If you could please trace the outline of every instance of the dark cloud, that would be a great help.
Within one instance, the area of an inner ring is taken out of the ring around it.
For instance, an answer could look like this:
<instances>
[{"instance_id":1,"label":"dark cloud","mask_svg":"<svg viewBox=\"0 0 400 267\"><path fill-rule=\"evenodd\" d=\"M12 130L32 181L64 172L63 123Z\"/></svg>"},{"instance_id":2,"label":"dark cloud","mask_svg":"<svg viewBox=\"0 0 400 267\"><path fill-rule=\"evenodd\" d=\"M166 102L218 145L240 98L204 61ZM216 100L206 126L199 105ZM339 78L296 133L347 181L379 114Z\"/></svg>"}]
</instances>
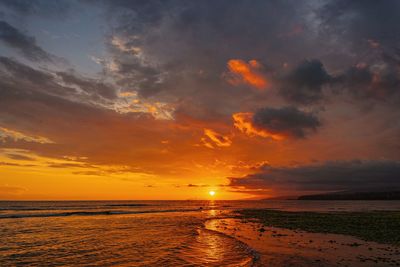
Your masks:
<instances>
[{"instance_id":1,"label":"dark cloud","mask_svg":"<svg viewBox=\"0 0 400 267\"><path fill-rule=\"evenodd\" d=\"M277 134L289 137L299 138L303 138L311 132L315 132L321 125L320 121L314 114L301 111L294 107L284 107L280 108L266 108L260 109L254 114L253 119L253 123L256 128L264 130L273 134Z\"/></svg>"},{"instance_id":2,"label":"dark cloud","mask_svg":"<svg viewBox=\"0 0 400 267\"><path fill-rule=\"evenodd\" d=\"M360 37L360 42L354 42L358 48L348 52L349 41L357 39L344 33L348 23L356 33L358 12L362 22L377 4L368 1L364 7L362 2L351 3L331 0L322 2L314 1L306 3L295 1L254 1L250 4L246 1L185 1L151 1L143 2L131 1L102 1L102 6L106 8L110 25L107 43L110 59L104 62L105 72L114 79L123 90L138 92L138 96L155 101L167 102L179 111L201 119L209 119L213 116L229 118L229 114L251 110L256 106L274 105L271 95L276 93L291 105L323 105L329 101L331 86L349 87L353 86L349 79L343 77L348 68L368 58L371 65L379 63L384 55L380 52L370 53L371 49L375 51L381 41L374 35ZM232 58L248 62L254 59L268 70L266 81L270 89L263 92L229 84L221 78L228 70L226 65ZM388 72L380 86L388 96L394 89L393 72ZM363 90L370 90L361 85L356 85L361 90L345 89L353 96L363 95ZM383 16L374 16L378 28L384 25ZM393 52L386 49L385 56L393 58ZM378 98L371 90L364 95ZM377 53L376 57L364 56ZM391 3L382 6L398 5ZM392 10L389 16L394 19ZM366 32L374 30L361 29ZM94 5L100 2L91 1ZM335 16L341 17L340 22ZM332 19L325 19L325 15ZM303 60L309 58L314 60Z\"/></svg>"},{"instance_id":3,"label":"dark cloud","mask_svg":"<svg viewBox=\"0 0 400 267\"><path fill-rule=\"evenodd\" d=\"M57 72L55 76L53 73L42 70L39 70L23 64L13 59L6 57L0 57L0 76L3 80L3 87L0 93L9 94L14 94L18 91L23 91L24 93L31 92L32 94L39 93L51 96L59 97L72 100L76 102L83 102L87 104L104 104L108 101L116 98L116 90L112 86L92 78L83 78L76 76L72 73L68 72ZM20 88L16 89L12 89L16 86L16 79ZM36 95L32 95L32 99L34 99ZM61 79L61 84L59 79Z\"/></svg>"},{"instance_id":4,"label":"dark cloud","mask_svg":"<svg viewBox=\"0 0 400 267\"><path fill-rule=\"evenodd\" d=\"M64 0L55 1L41 0L0 0L0 6L8 9L16 13L16 14L24 16L33 15L44 17L48 16L54 18L59 18L63 15L67 13L71 5L72 1Z\"/></svg>"},{"instance_id":5,"label":"dark cloud","mask_svg":"<svg viewBox=\"0 0 400 267\"><path fill-rule=\"evenodd\" d=\"M185 186L190 187L208 187L211 185L203 184L188 184Z\"/></svg>"},{"instance_id":6,"label":"dark cloud","mask_svg":"<svg viewBox=\"0 0 400 267\"><path fill-rule=\"evenodd\" d=\"M352 53L363 56L364 60L368 55L369 46L374 44L379 44L385 48L389 47L398 46L400 39L399 35L400 31L400 18L398 15L400 11L400 2L395 0L380 1L368 0L357 0L353 1L339 0L326 1L326 2L316 14L321 21L320 30L323 35L336 45L341 44L343 48L338 49L350 49Z\"/></svg>"},{"instance_id":7,"label":"dark cloud","mask_svg":"<svg viewBox=\"0 0 400 267\"><path fill-rule=\"evenodd\" d=\"M12 48L15 49L22 55L28 59L34 61L46 61L51 62L56 58L45 51L39 46L38 46L34 37L28 36L6 22L4 21L0 21L0 39L3 43Z\"/></svg>"},{"instance_id":8,"label":"dark cloud","mask_svg":"<svg viewBox=\"0 0 400 267\"><path fill-rule=\"evenodd\" d=\"M232 59L250 60L255 59L271 70L270 66L280 66L284 61L296 62L304 58L310 50L306 47L309 43L308 37L302 31L306 29L305 14L311 12L303 4L293 1L253 1L251 5L245 1L185 1L146 1L148 2L102 1L108 12L108 17L111 21L107 43L111 59L105 63L105 71L116 80L120 86L126 90L138 92L141 97L158 101L172 103L177 109L203 119L209 119L210 114L229 117L230 113L239 111L240 107L254 105L253 101L266 102L268 98L261 98L259 92L250 92L244 85L234 88L221 77L227 70L227 63ZM291 46L297 45L306 54L300 55ZM293 29L303 29L293 34Z\"/></svg>"},{"instance_id":9,"label":"dark cloud","mask_svg":"<svg viewBox=\"0 0 400 267\"><path fill-rule=\"evenodd\" d=\"M284 98L293 103L308 104L318 101L322 98L322 90L323 86L331 80L331 76L325 70L322 63L318 60L306 60L295 68L287 74L282 77L281 84L280 93Z\"/></svg>"},{"instance_id":10,"label":"dark cloud","mask_svg":"<svg viewBox=\"0 0 400 267\"><path fill-rule=\"evenodd\" d=\"M394 103L398 105L400 87L399 86L399 71L400 19L398 15L400 11L400 2L395 0L381 1L365 0L348 1L342 0L331 0L326 2L317 9L315 14L320 22L319 27L319 38L326 40L330 45L329 51L335 51L346 56L347 60L342 60L341 68L336 70L334 85L338 82L343 89L361 102L375 100ZM335 59L330 58L328 64L332 65Z\"/></svg>"},{"instance_id":11,"label":"dark cloud","mask_svg":"<svg viewBox=\"0 0 400 267\"><path fill-rule=\"evenodd\" d=\"M333 161L315 165L307 165L290 167L275 167L267 165L261 168L258 173L248 175L242 178L230 178L230 186L236 188L244 188L250 190L271 190L283 193L300 191L321 192L351 190L355 191L360 190L378 190L384 188L400 188L400 162L396 161L371 161L354 160L352 161Z\"/></svg>"},{"instance_id":12,"label":"dark cloud","mask_svg":"<svg viewBox=\"0 0 400 267\"><path fill-rule=\"evenodd\" d=\"M383 63L374 65L360 64L350 68L342 74L335 77L333 84L338 85L347 92L358 99L390 100L390 97L392 102L396 100L400 94L400 75L397 66L383 62Z\"/></svg>"},{"instance_id":13,"label":"dark cloud","mask_svg":"<svg viewBox=\"0 0 400 267\"><path fill-rule=\"evenodd\" d=\"M52 77L50 74L42 71L40 71L26 65L22 64L15 60L7 57L0 57L0 62L1 72L0 74L4 77L8 76L9 77L19 77L23 81L35 86L39 87L47 85L51 81Z\"/></svg>"},{"instance_id":14,"label":"dark cloud","mask_svg":"<svg viewBox=\"0 0 400 267\"><path fill-rule=\"evenodd\" d=\"M335 74L329 74L325 69L321 61L317 60L307 60L301 63L288 73L280 75L280 77L277 81L280 95L284 97L288 102L295 104L310 105L321 102L322 99L328 100L332 92L336 93L344 93L348 94L355 99L361 101L367 100L385 101L395 96L391 101L397 103L396 100L400 94L400 83L399 62L397 58L388 57L377 60L373 63L359 63Z\"/></svg>"},{"instance_id":15,"label":"dark cloud","mask_svg":"<svg viewBox=\"0 0 400 267\"><path fill-rule=\"evenodd\" d=\"M107 99L115 99L117 96L116 91L117 90L110 85L103 82L98 81L94 79L80 77L73 73L59 72L57 74L67 85L71 85L78 86L81 90L85 92L93 95L97 95Z\"/></svg>"}]
</instances>

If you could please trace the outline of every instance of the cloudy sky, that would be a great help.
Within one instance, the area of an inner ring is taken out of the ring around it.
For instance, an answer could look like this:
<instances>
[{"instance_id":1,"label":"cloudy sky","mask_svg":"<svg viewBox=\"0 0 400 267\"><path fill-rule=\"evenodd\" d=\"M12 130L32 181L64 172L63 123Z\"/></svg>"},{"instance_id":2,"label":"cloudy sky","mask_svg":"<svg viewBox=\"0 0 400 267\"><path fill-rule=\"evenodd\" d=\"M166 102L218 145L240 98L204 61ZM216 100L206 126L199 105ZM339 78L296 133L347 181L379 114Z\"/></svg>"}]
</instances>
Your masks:
<instances>
[{"instance_id":1,"label":"cloudy sky","mask_svg":"<svg viewBox=\"0 0 400 267\"><path fill-rule=\"evenodd\" d=\"M0 0L0 199L204 199L209 190L215 190L218 199L261 198L349 190L365 190L400 187L400 2L395 0L378 1L360 0L257 1L223 0L181 1Z\"/></svg>"}]
</instances>

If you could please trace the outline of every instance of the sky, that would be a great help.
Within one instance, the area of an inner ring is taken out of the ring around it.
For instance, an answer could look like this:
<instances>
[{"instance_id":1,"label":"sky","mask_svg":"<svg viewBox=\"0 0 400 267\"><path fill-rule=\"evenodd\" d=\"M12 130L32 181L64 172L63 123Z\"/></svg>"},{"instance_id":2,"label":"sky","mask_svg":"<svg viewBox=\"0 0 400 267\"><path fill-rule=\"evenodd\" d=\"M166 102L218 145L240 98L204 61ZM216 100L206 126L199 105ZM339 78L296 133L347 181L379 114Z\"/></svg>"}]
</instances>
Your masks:
<instances>
[{"instance_id":1,"label":"sky","mask_svg":"<svg viewBox=\"0 0 400 267\"><path fill-rule=\"evenodd\" d=\"M256 199L344 191L368 191L400 188L400 2L396 0L377 1L367 0L259 0L148 1L98 0L0 0L0 199L18 200L129 199L207 199L211 190L216 192L214 199Z\"/></svg>"}]
</instances>

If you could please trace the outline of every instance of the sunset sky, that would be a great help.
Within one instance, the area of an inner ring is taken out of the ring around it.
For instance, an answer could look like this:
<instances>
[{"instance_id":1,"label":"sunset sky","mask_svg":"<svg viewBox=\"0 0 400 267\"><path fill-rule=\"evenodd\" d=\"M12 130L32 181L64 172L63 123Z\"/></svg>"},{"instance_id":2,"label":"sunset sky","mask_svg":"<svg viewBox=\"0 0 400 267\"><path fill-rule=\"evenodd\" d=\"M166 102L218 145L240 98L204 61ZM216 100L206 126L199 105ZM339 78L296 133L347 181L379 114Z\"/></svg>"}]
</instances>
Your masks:
<instances>
[{"instance_id":1,"label":"sunset sky","mask_svg":"<svg viewBox=\"0 0 400 267\"><path fill-rule=\"evenodd\" d=\"M208 191L216 191L214 199L236 199L259 198L351 190L376 190L400 188L400 1L349 1L345 0L275 1L204 0L188 1L0 0L0 199L209 199Z\"/></svg>"}]
</instances>

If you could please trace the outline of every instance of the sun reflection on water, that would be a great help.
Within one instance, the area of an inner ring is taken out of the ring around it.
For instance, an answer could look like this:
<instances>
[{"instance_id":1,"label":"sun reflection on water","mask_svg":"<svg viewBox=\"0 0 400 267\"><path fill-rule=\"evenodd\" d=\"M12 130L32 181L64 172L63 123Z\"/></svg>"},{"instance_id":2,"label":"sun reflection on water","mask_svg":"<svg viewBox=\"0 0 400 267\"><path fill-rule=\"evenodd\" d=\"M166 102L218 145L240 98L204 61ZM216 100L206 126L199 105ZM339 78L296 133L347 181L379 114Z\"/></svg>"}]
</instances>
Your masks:
<instances>
[{"instance_id":1,"label":"sun reflection on water","mask_svg":"<svg viewBox=\"0 0 400 267\"><path fill-rule=\"evenodd\" d=\"M214 208L216 208L216 204L215 200L211 199L213 200L210 200L208 206L209 206L208 215L214 217L217 215L217 210Z\"/></svg>"}]
</instances>

